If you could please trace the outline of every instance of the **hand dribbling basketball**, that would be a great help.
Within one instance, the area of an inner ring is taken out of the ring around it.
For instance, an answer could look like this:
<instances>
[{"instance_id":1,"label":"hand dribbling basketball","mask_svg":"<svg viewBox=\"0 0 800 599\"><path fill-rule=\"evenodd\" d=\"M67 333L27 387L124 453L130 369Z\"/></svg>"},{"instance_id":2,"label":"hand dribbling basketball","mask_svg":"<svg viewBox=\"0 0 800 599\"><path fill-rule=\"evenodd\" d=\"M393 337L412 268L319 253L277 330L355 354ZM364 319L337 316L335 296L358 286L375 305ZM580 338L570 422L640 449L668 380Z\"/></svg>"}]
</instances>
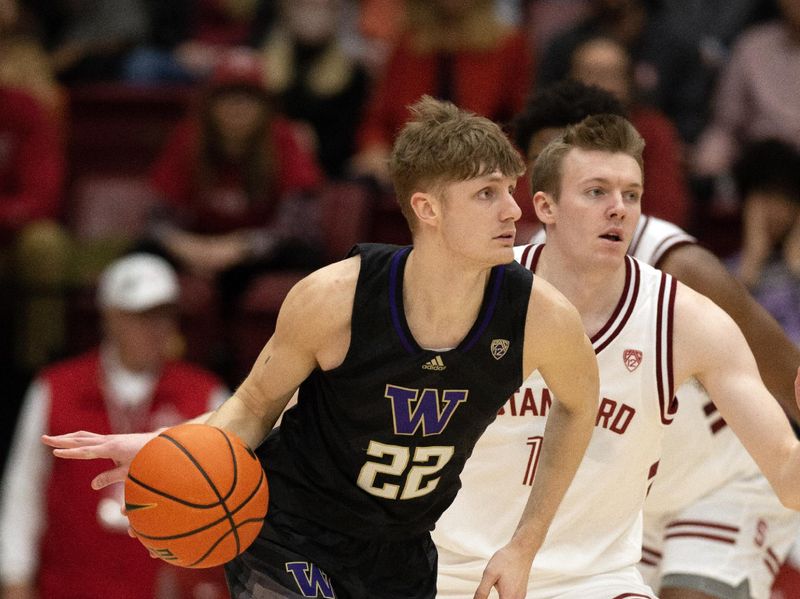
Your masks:
<instances>
[{"instance_id":1,"label":"hand dribbling basketball","mask_svg":"<svg viewBox=\"0 0 800 599\"><path fill-rule=\"evenodd\" d=\"M268 490L266 478L258 458L237 436L218 428L201 424L183 424L166 430L143 446L131 463L125 485L125 507L132 532L153 555L175 565L192 568L204 568L220 565L239 555L254 541L260 530L267 510Z\"/></svg>"}]
</instances>

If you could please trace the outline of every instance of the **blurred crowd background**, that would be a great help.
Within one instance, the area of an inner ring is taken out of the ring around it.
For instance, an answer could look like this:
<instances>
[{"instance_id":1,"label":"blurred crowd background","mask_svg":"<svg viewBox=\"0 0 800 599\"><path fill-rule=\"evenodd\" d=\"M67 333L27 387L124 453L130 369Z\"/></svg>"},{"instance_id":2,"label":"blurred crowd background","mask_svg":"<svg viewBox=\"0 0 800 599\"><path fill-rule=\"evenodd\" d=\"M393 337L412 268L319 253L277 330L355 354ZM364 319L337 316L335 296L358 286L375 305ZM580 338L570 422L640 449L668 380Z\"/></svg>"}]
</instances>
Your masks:
<instances>
[{"instance_id":1,"label":"blurred crowd background","mask_svg":"<svg viewBox=\"0 0 800 599\"><path fill-rule=\"evenodd\" d=\"M276 310L289 287L306 271L341 257L354 241L408 242L408 233L393 199L385 163L394 133L406 119L406 106L427 92L494 119L513 131L513 119L531 92L568 76L609 89L622 101L647 142L644 211L683 226L727 262L796 339L799 335L797 277L800 273L800 154L800 2L791 0L77 0L0 0L0 362L3 368L3 425L9 432L26 385L44 365L92 346L101 335L93 295L98 274L110 261L132 250L158 253L174 265L181 277L181 335L174 343L175 354L210 368L234 388L273 328ZM524 212L518 239L522 243L537 226L524 188L519 193Z\"/></svg>"},{"instance_id":2,"label":"blurred crowd background","mask_svg":"<svg viewBox=\"0 0 800 599\"><path fill-rule=\"evenodd\" d=\"M0 364L2 368L0 465L27 385L43 366L93 347L102 334L95 298L97 275L112 261L129 252L154 252L169 261L180 275L180 329L170 346L176 356L208 368L234 389L270 335L281 299L303 273L343 256L355 241L407 243L410 239L389 185L386 161L393 136L407 118L406 106L427 92L494 119L513 132L513 119L533 91L568 77L609 89L623 102L646 141L644 211L681 225L722 258L797 341L800 335L800 0L0 0ZM517 242L524 242L537 226L524 184L518 192L523 211Z\"/></svg>"}]
</instances>

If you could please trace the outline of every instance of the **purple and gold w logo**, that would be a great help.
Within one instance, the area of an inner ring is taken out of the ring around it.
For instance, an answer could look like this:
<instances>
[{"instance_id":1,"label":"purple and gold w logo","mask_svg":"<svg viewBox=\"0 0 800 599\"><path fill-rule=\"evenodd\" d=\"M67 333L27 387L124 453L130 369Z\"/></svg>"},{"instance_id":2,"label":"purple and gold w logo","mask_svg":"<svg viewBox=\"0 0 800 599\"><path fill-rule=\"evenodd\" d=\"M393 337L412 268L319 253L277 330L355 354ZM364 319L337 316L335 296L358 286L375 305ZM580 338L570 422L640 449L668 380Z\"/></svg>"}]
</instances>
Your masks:
<instances>
[{"instance_id":1,"label":"purple and gold w logo","mask_svg":"<svg viewBox=\"0 0 800 599\"><path fill-rule=\"evenodd\" d=\"M335 595L330 582L326 574L316 565L305 562L286 562L285 567L287 572L291 573L294 578L301 593L305 597L321 597L327 599L335 599Z\"/></svg>"},{"instance_id":2,"label":"purple and gold w logo","mask_svg":"<svg viewBox=\"0 0 800 599\"><path fill-rule=\"evenodd\" d=\"M386 385L385 397L391 400L395 434L400 435L414 435L421 425L423 436L437 435L443 432L459 405L467 400L468 390L444 390L440 399L439 391L435 389L428 389L420 390Z\"/></svg>"}]
</instances>

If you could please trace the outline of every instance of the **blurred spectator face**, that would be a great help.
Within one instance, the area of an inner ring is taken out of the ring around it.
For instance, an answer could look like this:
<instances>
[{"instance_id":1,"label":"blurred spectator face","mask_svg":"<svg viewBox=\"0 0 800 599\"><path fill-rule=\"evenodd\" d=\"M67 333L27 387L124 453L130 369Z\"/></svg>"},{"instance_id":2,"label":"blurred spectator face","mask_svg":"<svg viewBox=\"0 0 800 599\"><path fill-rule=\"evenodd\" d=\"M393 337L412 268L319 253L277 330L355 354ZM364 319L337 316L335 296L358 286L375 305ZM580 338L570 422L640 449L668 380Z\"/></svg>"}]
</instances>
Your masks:
<instances>
[{"instance_id":1,"label":"blurred spectator face","mask_svg":"<svg viewBox=\"0 0 800 599\"><path fill-rule=\"evenodd\" d=\"M321 45L335 36L338 28L341 6L341 0L285 0L283 4L283 14L287 29L302 43L311 46Z\"/></svg>"},{"instance_id":2,"label":"blurred spectator face","mask_svg":"<svg viewBox=\"0 0 800 599\"><path fill-rule=\"evenodd\" d=\"M129 369L135 371L154 371L159 369L167 359L173 357L177 335L177 309L171 305L164 305L140 312L134 312L111 308L104 311L106 339L117 349L120 360Z\"/></svg>"},{"instance_id":3,"label":"blurred spectator face","mask_svg":"<svg viewBox=\"0 0 800 599\"><path fill-rule=\"evenodd\" d=\"M570 75L575 79L587 85L594 85L606 90L613 94L624 103L629 103L631 99L630 62L629 56L623 47L610 39L601 39L597 38L584 43L577 47L572 57L572 69Z\"/></svg>"},{"instance_id":4,"label":"blurred spectator face","mask_svg":"<svg viewBox=\"0 0 800 599\"><path fill-rule=\"evenodd\" d=\"M784 19L792 29L800 35L800 0L779 0L779 5Z\"/></svg>"},{"instance_id":5,"label":"blurred spectator face","mask_svg":"<svg viewBox=\"0 0 800 599\"><path fill-rule=\"evenodd\" d=\"M246 140L262 128L267 112L266 100L250 90L240 89L229 89L217 92L212 101L211 114L217 129L223 137L233 141L240 142Z\"/></svg>"}]
</instances>

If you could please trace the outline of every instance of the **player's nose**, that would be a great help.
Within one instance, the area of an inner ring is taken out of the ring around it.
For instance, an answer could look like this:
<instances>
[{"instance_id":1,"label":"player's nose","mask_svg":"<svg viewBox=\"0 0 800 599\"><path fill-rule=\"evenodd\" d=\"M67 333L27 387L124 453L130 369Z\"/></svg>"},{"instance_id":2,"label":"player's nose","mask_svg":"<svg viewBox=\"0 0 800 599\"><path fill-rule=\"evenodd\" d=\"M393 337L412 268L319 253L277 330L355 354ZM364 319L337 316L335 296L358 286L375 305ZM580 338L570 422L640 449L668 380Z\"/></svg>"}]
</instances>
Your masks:
<instances>
[{"instance_id":1,"label":"player's nose","mask_svg":"<svg viewBox=\"0 0 800 599\"><path fill-rule=\"evenodd\" d=\"M623 193L619 190L615 190L613 193L609 194L610 200L609 199L608 215L611 217L624 218L627 212L627 208L624 200Z\"/></svg>"},{"instance_id":2,"label":"player's nose","mask_svg":"<svg viewBox=\"0 0 800 599\"><path fill-rule=\"evenodd\" d=\"M503 203L502 216L502 220L511 220L516 221L520 219L522 214L521 208L515 198L510 192L506 192Z\"/></svg>"}]
</instances>

